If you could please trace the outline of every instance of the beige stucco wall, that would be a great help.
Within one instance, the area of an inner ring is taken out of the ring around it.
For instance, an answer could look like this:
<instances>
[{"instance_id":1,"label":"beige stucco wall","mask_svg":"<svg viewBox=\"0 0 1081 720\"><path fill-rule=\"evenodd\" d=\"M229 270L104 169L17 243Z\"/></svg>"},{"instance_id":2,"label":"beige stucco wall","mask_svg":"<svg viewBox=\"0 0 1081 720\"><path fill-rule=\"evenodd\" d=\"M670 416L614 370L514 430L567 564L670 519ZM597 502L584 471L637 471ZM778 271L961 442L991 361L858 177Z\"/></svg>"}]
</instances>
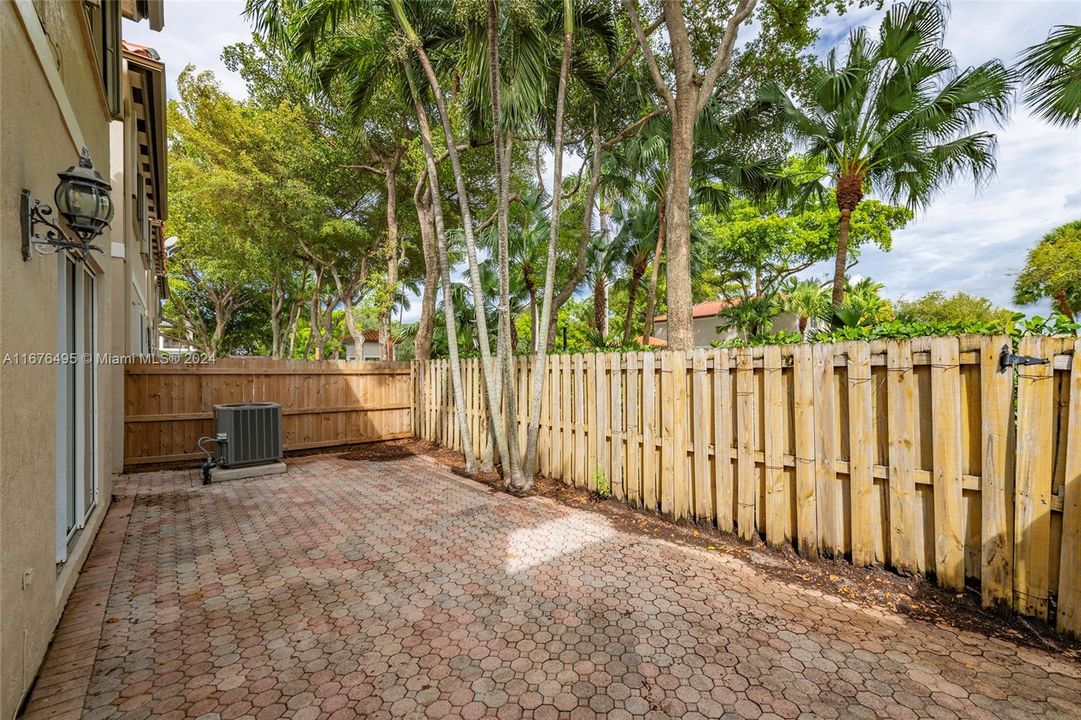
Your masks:
<instances>
[{"instance_id":1,"label":"beige stucco wall","mask_svg":"<svg viewBox=\"0 0 1081 720\"><path fill-rule=\"evenodd\" d=\"M24 187L51 205L58 172L77 162L79 149L72 135L80 135L96 165L105 172L109 166L109 118L85 34L81 3L39 1L32 3L0 2L0 241L0 354L56 352L58 258L47 254L24 263L20 253L19 190ZM34 677L110 498L113 439L107 419L123 408L118 401L117 368L103 367L98 371L97 456L99 491L97 507L61 568L56 565L55 517L56 367L52 365L0 365L0 718L11 718ZM108 258L99 254L97 344L100 351L111 348L112 283ZM52 65L61 88L58 95L50 86L44 66ZM28 30L23 22L37 12L41 27ZM113 234L107 230L98 243L108 248ZM67 120L60 108L69 107Z\"/></svg>"},{"instance_id":2,"label":"beige stucco wall","mask_svg":"<svg viewBox=\"0 0 1081 720\"><path fill-rule=\"evenodd\" d=\"M710 347L712 342L718 340L727 340L735 337L736 333L730 330L718 332L717 328L721 321L716 317L706 317L693 319L694 331L694 339L695 347ZM790 313L782 313L775 318L772 328L773 332L785 331L790 332L798 329L798 319ZM662 321L655 324L654 337L667 340L667 323Z\"/></svg>"}]
</instances>

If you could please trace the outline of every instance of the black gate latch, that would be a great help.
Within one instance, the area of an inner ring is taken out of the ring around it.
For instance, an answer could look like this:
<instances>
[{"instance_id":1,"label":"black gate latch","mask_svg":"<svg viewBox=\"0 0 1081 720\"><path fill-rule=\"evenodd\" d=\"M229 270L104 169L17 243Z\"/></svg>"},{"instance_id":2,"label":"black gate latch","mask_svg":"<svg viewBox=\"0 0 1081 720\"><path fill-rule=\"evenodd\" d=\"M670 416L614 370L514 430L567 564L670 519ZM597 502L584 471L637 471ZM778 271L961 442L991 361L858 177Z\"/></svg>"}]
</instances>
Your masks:
<instances>
[{"instance_id":1,"label":"black gate latch","mask_svg":"<svg viewBox=\"0 0 1081 720\"><path fill-rule=\"evenodd\" d=\"M1000 373L1005 372L1008 367L1013 366L1045 365L1050 363L1050 359L1032 357L1032 356L1019 355L1011 353L1009 345L1004 345L1001 350L998 365L998 370Z\"/></svg>"}]
</instances>

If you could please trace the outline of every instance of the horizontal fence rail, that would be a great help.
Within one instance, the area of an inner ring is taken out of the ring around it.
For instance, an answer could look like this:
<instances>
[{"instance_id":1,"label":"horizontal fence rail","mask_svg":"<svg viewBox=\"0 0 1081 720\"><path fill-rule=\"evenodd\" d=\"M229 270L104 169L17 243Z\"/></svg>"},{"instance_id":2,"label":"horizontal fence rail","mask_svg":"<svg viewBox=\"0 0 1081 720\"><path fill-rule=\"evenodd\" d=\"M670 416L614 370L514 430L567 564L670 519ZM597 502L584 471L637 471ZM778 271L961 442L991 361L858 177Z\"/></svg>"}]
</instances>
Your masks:
<instances>
[{"instance_id":1,"label":"horizontal fence rail","mask_svg":"<svg viewBox=\"0 0 1081 720\"><path fill-rule=\"evenodd\" d=\"M213 435L213 405L227 403L264 401L282 404L285 451L300 450L412 436L412 370L409 362L275 360L266 358L231 358L205 363L136 362L125 365L124 463L126 468L190 460L205 457L195 445L200 437Z\"/></svg>"},{"instance_id":2,"label":"horizontal fence rail","mask_svg":"<svg viewBox=\"0 0 1081 720\"><path fill-rule=\"evenodd\" d=\"M1081 343L1074 338L1025 337L1018 352L1047 363L998 369L1006 337L955 337L652 353L552 355L545 362L539 445L539 472L589 490L607 489L615 498L641 508L712 524L747 539L760 535L772 547L791 543L803 556L845 557L857 564L878 564L934 577L941 586L959 591L967 584L978 586L984 605L1055 621L1062 631L1081 635ZM456 450L462 450L447 360L415 362L414 430L417 436ZM462 361L465 408L476 456L491 455L479 360ZM519 443L524 449L533 357L515 358Z\"/></svg>"}]
</instances>

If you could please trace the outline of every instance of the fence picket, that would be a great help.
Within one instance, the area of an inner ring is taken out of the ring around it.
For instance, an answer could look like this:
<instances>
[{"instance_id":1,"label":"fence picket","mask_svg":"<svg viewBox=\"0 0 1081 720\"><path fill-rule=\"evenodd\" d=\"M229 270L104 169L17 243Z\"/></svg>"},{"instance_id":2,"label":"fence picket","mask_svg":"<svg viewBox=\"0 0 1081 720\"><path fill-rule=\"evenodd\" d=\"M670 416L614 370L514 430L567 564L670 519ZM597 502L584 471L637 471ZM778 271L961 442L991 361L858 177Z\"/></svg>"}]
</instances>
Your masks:
<instances>
[{"instance_id":1,"label":"fence picket","mask_svg":"<svg viewBox=\"0 0 1081 720\"><path fill-rule=\"evenodd\" d=\"M836 400L834 386L834 346L830 344L817 344L813 348L815 386L814 393L816 432L816 458L815 463L820 551L831 557L840 557L844 552L842 518L839 512L840 502L837 484L837 452L835 410Z\"/></svg>"},{"instance_id":2,"label":"fence picket","mask_svg":"<svg viewBox=\"0 0 1081 720\"><path fill-rule=\"evenodd\" d=\"M692 360L693 370L692 404L693 408L691 419L693 438L693 506L695 518L699 521L712 520L712 503L710 463L708 452L708 422L710 416L707 411L709 400L709 378L706 371L706 350L699 349L694 352Z\"/></svg>"},{"instance_id":3,"label":"fence picket","mask_svg":"<svg viewBox=\"0 0 1081 720\"><path fill-rule=\"evenodd\" d=\"M732 399L729 350L724 349L714 351L713 396L713 427L715 507L717 528L730 533L733 529L734 484L731 457L733 445L732 436Z\"/></svg>"},{"instance_id":4,"label":"fence picket","mask_svg":"<svg viewBox=\"0 0 1081 720\"><path fill-rule=\"evenodd\" d=\"M627 436L627 469L626 484L628 501L633 505L640 505L642 496L641 492L641 422L639 408L639 353L628 353L626 357L627 370L626 383L626 410L625 417Z\"/></svg>"},{"instance_id":5,"label":"fence picket","mask_svg":"<svg viewBox=\"0 0 1081 720\"><path fill-rule=\"evenodd\" d=\"M873 485L872 470L874 458L874 436L872 432L873 413L872 402L872 383L869 342L849 342L846 349L848 361L849 445L849 482L851 502L851 546L852 563L859 565L873 564L875 557L873 536L876 519L872 502Z\"/></svg>"},{"instance_id":6,"label":"fence picket","mask_svg":"<svg viewBox=\"0 0 1081 720\"><path fill-rule=\"evenodd\" d=\"M915 539L917 530L914 520L916 498L915 479L916 460L915 436L916 385L910 341L905 340L891 340L887 345L887 405L889 436L890 562L900 572L915 572L917 568Z\"/></svg>"},{"instance_id":7,"label":"fence picket","mask_svg":"<svg viewBox=\"0 0 1081 720\"><path fill-rule=\"evenodd\" d=\"M770 546L779 547L788 539L788 499L785 489L783 467L783 416L784 404L781 359L781 346L771 345L763 348L763 441L764 461L763 465L765 492L765 529L766 541Z\"/></svg>"},{"instance_id":8,"label":"fence picket","mask_svg":"<svg viewBox=\"0 0 1081 720\"><path fill-rule=\"evenodd\" d=\"M755 474L754 453L754 429L755 419L753 357L750 348L740 348L736 354L736 423L737 449L737 524L740 537L746 540L754 539L756 531L756 509L758 490Z\"/></svg>"},{"instance_id":9,"label":"fence picket","mask_svg":"<svg viewBox=\"0 0 1081 720\"><path fill-rule=\"evenodd\" d=\"M676 431L674 403L675 391L673 353L664 351L661 355L661 453L660 498L661 512L667 514L674 514L676 486L675 478L677 453L674 444L674 436Z\"/></svg>"},{"instance_id":10,"label":"fence picket","mask_svg":"<svg viewBox=\"0 0 1081 720\"><path fill-rule=\"evenodd\" d=\"M651 352L645 352L642 357L642 496L645 507L651 511L657 511L659 496L656 445L656 382L655 355Z\"/></svg>"},{"instance_id":11,"label":"fence picket","mask_svg":"<svg viewBox=\"0 0 1081 720\"><path fill-rule=\"evenodd\" d=\"M611 471L611 489L613 497L618 500L626 500L626 492L624 484L623 463L623 401L621 360L622 356L618 353L612 353L608 355L610 371L610 383L609 390L611 441L610 465Z\"/></svg>"},{"instance_id":12,"label":"fence picket","mask_svg":"<svg viewBox=\"0 0 1081 720\"><path fill-rule=\"evenodd\" d=\"M575 435L574 440L575 450L574 473L574 484L581 488L587 486L587 472L586 417L586 402L585 394L586 380L585 359L582 354L577 353L573 356L574 362L574 403Z\"/></svg>"},{"instance_id":13,"label":"fence picket","mask_svg":"<svg viewBox=\"0 0 1081 720\"><path fill-rule=\"evenodd\" d=\"M795 473L797 508L796 525L799 551L804 557L813 558L818 556L818 533L815 467L815 452L814 367L811 344L799 344L793 348L793 375L795 442Z\"/></svg>"},{"instance_id":14,"label":"fence picket","mask_svg":"<svg viewBox=\"0 0 1081 720\"><path fill-rule=\"evenodd\" d=\"M1053 368L1049 365L1020 366L1017 373L1018 399L1015 492L1015 557L1014 576L1015 606L1021 613L1046 619L1048 615L1050 516L1053 457L1051 430L1053 405ZM1026 337L1020 341L1019 354L1045 358L1045 337Z\"/></svg>"},{"instance_id":15,"label":"fence picket","mask_svg":"<svg viewBox=\"0 0 1081 720\"><path fill-rule=\"evenodd\" d=\"M933 428L933 470L936 578L941 585L949 589L962 590L964 586L964 555L961 438L959 344L957 338L933 338L930 343L931 361Z\"/></svg>"},{"instance_id":16,"label":"fence picket","mask_svg":"<svg viewBox=\"0 0 1081 720\"><path fill-rule=\"evenodd\" d=\"M1013 472L1012 461L1014 373L999 371L998 366L1001 348L1008 347L1009 338L1004 336L982 338L980 351L981 371L981 448L982 452L981 505L981 600L984 607L1009 608L1013 606L1013 528L1011 520L1013 501Z\"/></svg>"}]
</instances>

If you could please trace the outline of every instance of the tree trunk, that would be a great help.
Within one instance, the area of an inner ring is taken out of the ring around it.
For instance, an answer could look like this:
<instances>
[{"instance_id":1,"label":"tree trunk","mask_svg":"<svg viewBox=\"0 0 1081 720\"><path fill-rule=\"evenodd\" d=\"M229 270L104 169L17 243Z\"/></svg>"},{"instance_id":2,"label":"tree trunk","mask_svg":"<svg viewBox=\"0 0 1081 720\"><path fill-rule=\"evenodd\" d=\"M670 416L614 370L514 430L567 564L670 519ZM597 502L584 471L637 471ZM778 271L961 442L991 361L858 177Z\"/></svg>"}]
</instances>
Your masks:
<instances>
[{"instance_id":1,"label":"tree trunk","mask_svg":"<svg viewBox=\"0 0 1081 720\"><path fill-rule=\"evenodd\" d=\"M834 308L838 308L842 305L844 298L844 290L845 274L847 263L847 256L851 211L847 209L841 209L838 231L838 242L835 260L834 276L833 280L831 301Z\"/></svg>"},{"instance_id":2,"label":"tree trunk","mask_svg":"<svg viewBox=\"0 0 1081 720\"><path fill-rule=\"evenodd\" d=\"M456 318L443 216L438 173L426 110L419 98L418 90L410 68L406 63L407 72L421 136L428 179L428 192L431 202L430 208L434 225L438 264L444 307L443 311L447 336L451 381L455 402L455 411L462 443L466 473L476 472L476 465L470 428L466 414L459 353Z\"/></svg>"},{"instance_id":3,"label":"tree trunk","mask_svg":"<svg viewBox=\"0 0 1081 720\"><path fill-rule=\"evenodd\" d=\"M309 358L319 330L319 314L318 310L323 278L323 271L320 267L316 272L312 297L309 304L309 332L305 348L304 356L305 360Z\"/></svg>"},{"instance_id":4,"label":"tree trunk","mask_svg":"<svg viewBox=\"0 0 1081 720\"><path fill-rule=\"evenodd\" d=\"M281 313L285 303L285 294L280 280L276 278L271 285L270 310L270 319L272 339L270 349L270 356L273 358L280 358L279 349L281 338Z\"/></svg>"},{"instance_id":5,"label":"tree trunk","mask_svg":"<svg viewBox=\"0 0 1081 720\"><path fill-rule=\"evenodd\" d=\"M565 102L571 59L574 25L574 9L572 0L563 0L563 46L555 109L551 217L540 325L547 340L548 328L551 323L561 209L562 161L564 145L563 139ZM522 493L531 487L537 467L538 446L541 406L546 371L547 342L534 343L536 348L533 366L533 380L530 405L523 487L511 488ZM488 0L490 8L494 7L494 0Z\"/></svg>"},{"instance_id":6,"label":"tree trunk","mask_svg":"<svg viewBox=\"0 0 1081 720\"><path fill-rule=\"evenodd\" d=\"M606 262L610 244L608 213L605 206L602 191L601 200L598 207L599 225L602 241L602 262ZM602 271L601 278L602 312L600 316L600 324L598 328L604 337L608 336L610 331L608 314L609 306L609 299L608 294L610 289L607 276Z\"/></svg>"},{"instance_id":7,"label":"tree trunk","mask_svg":"<svg viewBox=\"0 0 1081 720\"><path fill-rule=\"evenodd\" d=\"M393 359L393 352L390 334L391 316L397 294L399 262L397 208L397 173L400 155L396 152L385 166L387 205L386 211L388 264L387 281L390 297L383 300L379 321L380 360L389 361Z\"/></svg>"},{"instance_id":8,"label":"tree trunk","mask_svg":"<svg viewBox=\"0 0 1081 720\"><path fill-rule=\"evenodd\" d=\"M669 112L672 127L667 194L669 209L667 288L668 345L671 349L686 350L692 349L694 339L692 313L690 266L690 177L694 146L694 125L698 115L709 101L720 77L728 71L739 28L752 14L756 0L738 0L730 15L710 66L703 74L696 66L695 49L683 13L683 0L662 0L662 10L671 57L670 75L674 82L674 92L659 65L640 22L636 0L624 0L631 25L654 84ZM648 318L649 325L652 330L652 318Z\"/></svg>"},{"instance_id":9,"label":"tree trunk","mask_svg":"<svg viewBox=\"0 0 1081 720\"><path fill-rule=\"evenodd\" d=\"M643 266L636 262L632 267L630 282L628 289L628 303L623 325L623 339L626 343L631 336L633 324L633 319L638 291L638 287L645 270ZM642 339L644 344L648 344L648 337Z\"/></svg>"},{"instance_id":10,"label":"tree trunk","mask_svg":"<svg viewBox=\"0 0 1081 720\"><path fill-rule=\"evenodd\" d=\"M364 342L363 333L356 323L356 319L353 310L352 288L343 286L338 273L332 268L333 278L344 308L344 317L347 330L353 342L357 357L362 357L363 344Z\"/></svg>"},{"instance_id":11,"label":"tree trunk","mask_svg":"<svg viewBox=\"0 0 1081 720\"><path fill-rule=\"evenodd\" d=\"M1067 294L1064 289L1059 289L1055 294L1055 299L1059 309L1059 312L1068 318L1072 322L1075 316L1075 313L1069 302Z\"/></svg>"},{"instance_id":12,"label":"tree trunk","mask_svg":"<svg viewBox=\"0 0 1081 720\"><path fill-rule=\"evenodd\" d=\"M840 213L838 229L838 242L836 254L831 300L833 308L839 308L844 301L844 285L846 271L851 212L853 213L862 199L864 176L857 170L837 175L835 182L835 200Z\"/></svg>"},{"instance_id":13,"label":"tree trunk","mask_svg":"<svg viewBox=\"0 0 1081 720\"><path fill-rule=\"evenodd\" d=\"M673 119L669 161L670 167L667 195L667 255L666 274L668 347L673 350L690 351L694 345L691 285L691 255L690 178L694 147L693 125L697 114L692 107L689 111L681 107Z\"/></svg>"},{"instance_id":14,"label":"tree trunk","mask_svg":"<svg viewBox=\"0 0 1081 720\"><path fill-rule=\"evenodd\" d=\"M654 319L656 312L656 298L661 261L664 251L665 241L667 233L667 206L663 197L658 204L658 233L656 250L654 254L647 291L645 314L643 325L643 341L647 344L652 336L654 329Z\"/></svg>"},{"instance_id":15,"label":"tree trunk","mask_svg":"<svg viewBox=\"0 0 1081 720\"><path fill-rule=\"evenodd\" d=\"M424 284L420 318L414 344L416 359L423 360L430 360L434 331L434 322L440 270L432 224L432 205L430 189L419 198L415 198L415 202L420 230L425 267Z\"/></svg>"},{"instance_id":16,"label":"tree trunk","mask_svg":"<svg viewBox=\"0 0 1081 720\"><path fill-rule=\"evenodd\" d=\"M594 280L592 292L593 296L593 327L600 332L602 336L607 337L607 316L608 312L607 303L607 279L603 272L596 271L594 275Z\"/></svg>"}]
</instances>

